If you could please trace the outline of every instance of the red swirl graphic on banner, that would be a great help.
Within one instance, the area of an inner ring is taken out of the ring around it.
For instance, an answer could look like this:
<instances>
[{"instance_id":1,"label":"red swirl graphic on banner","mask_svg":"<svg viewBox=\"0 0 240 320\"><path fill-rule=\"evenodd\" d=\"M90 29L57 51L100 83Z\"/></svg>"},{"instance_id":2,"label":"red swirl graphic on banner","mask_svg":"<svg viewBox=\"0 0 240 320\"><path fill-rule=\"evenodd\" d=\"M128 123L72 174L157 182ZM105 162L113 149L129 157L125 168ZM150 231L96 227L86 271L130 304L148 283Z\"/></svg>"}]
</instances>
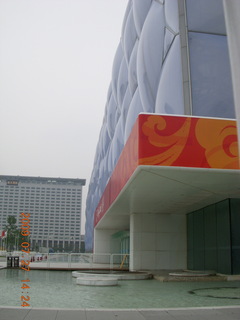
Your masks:
<instances>
[{"instance_id":1,"label":"red swirl graphic on banner","mask_svg":"<svg viewBox=\"0 0 240 320\"><path fill-rule=\"evenodd\" d=\"M159 152L152 156L146 157L139 159L139 164L150 165L164 165L168 166L173 164L185 148L189 134L191 123L191 118L181 118L182 122L180 128L176 129L172 131L173 127L172 125L171 118L165 118L162 116L149 116L142 126L142 131L144 135L148 137L149 144L159 148ZM171 130L169 133L169 128L169 126Z\"/></svg>"}]
</instances>

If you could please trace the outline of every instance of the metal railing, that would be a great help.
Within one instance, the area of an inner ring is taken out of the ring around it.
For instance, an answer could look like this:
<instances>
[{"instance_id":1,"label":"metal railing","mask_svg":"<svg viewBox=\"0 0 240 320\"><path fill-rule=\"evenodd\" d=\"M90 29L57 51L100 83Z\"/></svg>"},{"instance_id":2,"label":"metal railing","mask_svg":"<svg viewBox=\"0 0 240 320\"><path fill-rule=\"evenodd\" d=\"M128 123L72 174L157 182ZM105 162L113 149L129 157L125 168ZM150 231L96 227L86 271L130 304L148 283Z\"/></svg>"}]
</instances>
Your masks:
<instances>
[{"instance_id":1,"label":"metal railing","mask_svg":"<svg viewBox=\"0 0 240 320\"><path fill-rule=\"evenodd\" d=\"M99 269L107 269L111 270L116 269L127 269L129 266L129 254L124 254L116 253L112 254L98 253L45 253L40 256L39 254L34 256L28 257L31 261L31 265L32 267L36 266L50 268L59 268L61 263L63 268L74 268Z\"/></svg>"}]
</instances>

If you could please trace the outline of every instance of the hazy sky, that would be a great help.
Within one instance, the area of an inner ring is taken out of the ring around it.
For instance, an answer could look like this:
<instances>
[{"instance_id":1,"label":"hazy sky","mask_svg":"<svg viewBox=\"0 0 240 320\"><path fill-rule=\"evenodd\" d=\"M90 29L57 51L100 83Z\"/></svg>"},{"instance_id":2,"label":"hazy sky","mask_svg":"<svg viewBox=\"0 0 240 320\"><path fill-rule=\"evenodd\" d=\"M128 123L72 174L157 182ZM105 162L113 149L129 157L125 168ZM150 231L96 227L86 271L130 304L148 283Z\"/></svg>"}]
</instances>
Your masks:
<instances>
[{"instance_id":1,"label":"hazy sky","mask_svg":"<svg viewBox=\"0 0 240 320\"><path fill-rule=\"evenodd\" d=\"M89 178L91 174L97 141L102 122L111 74L112 62L120 39L122 23L128 0L0 0L0 152L0 174L9 175L43 176L87 179L87 185L84 189L83 206L84 210Z\"/></svg>"}]
</instances>

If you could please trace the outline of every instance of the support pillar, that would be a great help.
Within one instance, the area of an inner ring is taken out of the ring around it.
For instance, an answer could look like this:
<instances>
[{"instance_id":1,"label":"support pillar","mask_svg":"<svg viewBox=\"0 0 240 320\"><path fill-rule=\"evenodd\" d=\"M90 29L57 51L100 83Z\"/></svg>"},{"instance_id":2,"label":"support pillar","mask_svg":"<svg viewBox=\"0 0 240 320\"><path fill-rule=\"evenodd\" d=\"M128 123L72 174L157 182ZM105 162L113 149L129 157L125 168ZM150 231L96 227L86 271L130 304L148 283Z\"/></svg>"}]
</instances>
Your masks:
<instances>
[{"instance_id":1,"label":"support pillar","mask_svg":"<svg viewBox=\"0 0 240 320\"><path fill-rule=\"evenodd\" d=\"M170 270L186 268L187 264L186 258L187 254L186 237L186 215L168 214L141 214L135 213L130 215L130 271L145 270L155 270L166 269Z\"/></svg>"},{"instance_id":2,"label":"support pillar","mask_svg":"<svg viewBox=\"0 0 240 320\"><path fill-rule=\"evenodd\" d=\"M120 247L114 243L111 236L119 230L111 229L112 230L106 229L94 229L94 262L97 263L109 263L110 261L110 254L115 253L120 253Z\"/></svg>"}]
</instances>

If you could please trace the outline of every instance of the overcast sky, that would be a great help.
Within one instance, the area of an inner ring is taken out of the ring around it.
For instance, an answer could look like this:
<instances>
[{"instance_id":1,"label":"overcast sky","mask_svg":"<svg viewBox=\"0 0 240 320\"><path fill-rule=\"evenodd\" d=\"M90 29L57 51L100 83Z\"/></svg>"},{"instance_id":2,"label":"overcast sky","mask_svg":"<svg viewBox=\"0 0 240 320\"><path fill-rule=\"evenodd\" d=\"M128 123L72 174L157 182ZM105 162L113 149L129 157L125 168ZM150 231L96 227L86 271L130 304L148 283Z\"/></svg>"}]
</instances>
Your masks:
<instances>
[{"instance_id":1,"label":"overcast sky","mask_svg":"<svg viewBox=\"0 0 240 320\"><path fill-rule=\"evenodd\" d=\"M17 175L74 178L82 178L87 180L87 185L84 189L83 207L85 210L85 203L89 179L91 174L97 141L102 122L115 52L120 39L122 23L128 0L0 0L0 153L0 174L7 175Z\"/></svg>"}]
</instances>

